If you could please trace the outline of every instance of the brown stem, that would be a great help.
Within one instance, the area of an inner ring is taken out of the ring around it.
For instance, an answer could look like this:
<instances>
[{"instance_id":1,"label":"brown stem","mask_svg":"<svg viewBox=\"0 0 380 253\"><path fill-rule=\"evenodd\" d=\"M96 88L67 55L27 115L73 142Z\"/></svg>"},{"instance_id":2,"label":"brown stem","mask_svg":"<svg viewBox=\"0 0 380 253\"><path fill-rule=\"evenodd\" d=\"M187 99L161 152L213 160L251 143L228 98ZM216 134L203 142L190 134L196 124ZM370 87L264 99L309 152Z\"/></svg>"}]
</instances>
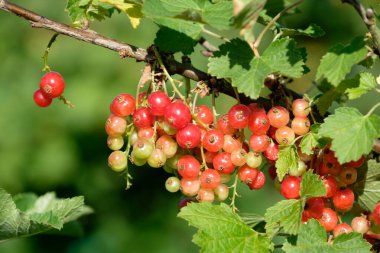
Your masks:
<instances>
[{"instance_id":1,"label":"brown stem","mask_svg":"<svg viewBox=\"0 0 380 253\"><path fill-rule=\"evenodd\" d=\"M347 3L353 6L358 13L360 15L364 22L371 35L373 42L373 46L377 55L380 56L380 32L376 25L376 19L372 9L371 8L365 9L365 8L361 3L359 0L342 0L343 3Z\"/></svg>"}]
</instances>

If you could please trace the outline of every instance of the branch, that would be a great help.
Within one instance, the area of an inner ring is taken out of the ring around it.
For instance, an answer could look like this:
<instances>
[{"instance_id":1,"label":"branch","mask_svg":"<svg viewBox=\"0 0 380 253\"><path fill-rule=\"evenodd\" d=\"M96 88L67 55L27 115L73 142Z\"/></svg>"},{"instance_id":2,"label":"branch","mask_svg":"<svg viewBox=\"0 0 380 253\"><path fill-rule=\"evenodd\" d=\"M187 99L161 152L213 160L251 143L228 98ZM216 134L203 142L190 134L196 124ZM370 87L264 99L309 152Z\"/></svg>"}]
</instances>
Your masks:
<instances>
[{"instance_id":1,"label":"branch","mask_svg":"<svg viewBox=\"0 0 380 253\"><path fill-rule=\"evenodd\" d=\"M156 59L153 52L122 42L103 36L91 30L85 30L69 26L52 20L35 13L20 6L13 4L6 0L0 0L0 9L21 17L30 22L32 27L37 28L44 28L66 36L115 51L123 58L127 57L136 59L138 61L151 62ZM166 55L163 59L165 65L171 75L178 74L195 81L203 81L210 84L220 92L228 95L232 97L235 97L232 86L224 80L217 80L206 73L196 68L188 63L181 63L175 60L172 55ZM254 101L241 94L241 100L247 103ZM211 46L213 45L207 44L208 50L216 50ZM263 101L264 103L268 103L268 101Z\"/></svg>"},{"instance_id":2,"label":"branch","mask_svg":"<svg viewBox=\"0 0 380 253\"><path fill-rule=\"evenodd\" d=\"M359 0L342 0L343 3L347 3L353 6L358 13L360 15L368 29L373 41L373 45L375 50L375 52L379 57L380 55L380 32L376 25L376 22L374 14L373 9L369 8L367 9L363 6Z\"/></svg>"}]
</instances>

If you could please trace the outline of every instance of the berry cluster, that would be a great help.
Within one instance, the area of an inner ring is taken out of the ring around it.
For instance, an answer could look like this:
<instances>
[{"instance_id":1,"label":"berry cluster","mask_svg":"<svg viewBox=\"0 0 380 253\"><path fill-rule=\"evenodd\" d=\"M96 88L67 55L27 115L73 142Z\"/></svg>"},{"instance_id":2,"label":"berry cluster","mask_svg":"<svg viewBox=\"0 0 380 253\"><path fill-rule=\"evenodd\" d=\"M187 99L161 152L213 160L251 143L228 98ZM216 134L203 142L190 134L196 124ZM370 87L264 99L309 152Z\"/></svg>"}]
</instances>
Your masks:
<instances>
[{"instance_id":1,"label":"berry cluster","mask_svg":"<svg viewBox=\"0 0 380 253\"><path fill-rule=\"evenodd\" d=\"M185 100L170 99L167 94L161 91L155 91L149 94L140 93L137 101L131 94L121 94L115 97L110 106L111 113L106 123L106 131L108 135L108 146L113 151L110 155L108 161L110 167L119 173L127 168L128 159L138 167L146 163L151 167L157 168L162 167L168 172L176 174L166 180L167 191L174 192L181 190L185 196L194 197L201 202L205 201L212 202L216 199L223 202L229 195L228 183L236 170L236 177L246 184L251 189L261 189L265 183L265 174L261 171L263 156L270 164L277 160L280 145L289 145L294 144L296 135L304 135L309 131L310 122L307 116L310 111L309 104L306 100L298 99L293 102L292 109L294 117L289 128L290 114L286 108L279 106L272 107L268 112L258 103L253 103L249 105L238 104L231 107L227 114L222 115L216 121L216 115L207 105L189 106ZM248 143L245 141L244 129L248 129L251 133ZM129 137L125 152L120 150L124 145L124 136ZM307 169L304 163L304 169L296 176L300 175Z\"/></svg>"},{"instance_id":2,"label":"berry cluster","mask_svg":"<svg viewBox=\"0 0 380 253\"><path fill-rule=\"evenodd\" d=\"M339 164L338 160L335 156L333 151L327 145L320 153L317 157L300 156L303 160L300 161L302 169L298 171L305 171L307 168L307 164L315 163L315 173L319 174L326 188L326 195L323 197L312 198L307 201L306 206L302 214L302 221L307 222L310 218L317 219L327 232L332 232L335 237L342 233L348 233L353 231L358 232L363 234L369 232L369 222L365 215L360 216L352 219L351 226L345 223L340 222L340 216L349 211L353 208L355 197L353 190L349 186L356 182L357 178L357 173L356 169L360 167L364 162L364 156L357 161L353 161L345 164ZM288 199L296 199L300 197L300 187L302 177L295 175L289 175L281 182L281 192L284 197ZM316 160L311 162L311 159Z\"/></svg>"},{"instance_id":3,"label":"berry cluster","mask_svg":"<svg viewBox=\"0 0 380 253\"><path fill-rule=\"evenodd\" d=\"M49 106L52 102L53 98L60 97L64 91L65 87L65 83L63 78L59 73L51 71L47 73L41 78L40 83L40 88L36 91L35 92L33 97L36 104L40 107L45 107Z\"/></svg>"}]
</instances>

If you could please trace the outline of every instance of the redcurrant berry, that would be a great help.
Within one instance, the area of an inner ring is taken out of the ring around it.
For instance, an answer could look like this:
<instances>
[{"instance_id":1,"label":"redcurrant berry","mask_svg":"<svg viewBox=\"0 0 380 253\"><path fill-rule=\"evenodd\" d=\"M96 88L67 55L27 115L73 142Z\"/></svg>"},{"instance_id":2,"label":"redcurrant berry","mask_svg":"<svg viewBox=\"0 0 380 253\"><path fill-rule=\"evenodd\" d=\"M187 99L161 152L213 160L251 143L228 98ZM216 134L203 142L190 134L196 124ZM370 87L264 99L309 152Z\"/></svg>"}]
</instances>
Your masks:
<instances>
[{"instance_id":1,"label":"redcurrant berry","mask_svg":"<svg viewBox=\"0 0 380 253\"><path fill-rule=\"evenodd\" d=\"M110 105L110 110L112 114L122 117L128 116L132 114L134 112L136 104L135 98L129 94L123 93L115 97L111 104Z\"/></svg>"},{"instance_id":2,"label":"redcurrant berry","mask_svg":"<svg viewBox=\"0 0 380 253\"><path fill-rule=\"evenodd\" d=\"M40 107L45 107L49 106L52 102L52 98L47 96L46 94L39 89L40 90L35 91L33 98L36 104Z\"/></svg>"},{"instance_id":3,"label":"redcurrant berry","mask_svg":"<svg viewBox=\"0 0 380 253\"><path fill-rule=\"evenodd\" d=\"M55 72L48 72L41 78L40 83L40 88L43 93L48 97L53 98L60 96L63 92L65 87L65 83L63 78L59 73Z\"/></svg>"},{"instance_id":4,"label":"redcurrant berry","mask_svg":"<svg viewBox=\"0 0 380 253\"><path fill-rule=\"evenodd\" d=\"M288 110L286 108L279 106L274 106L276 107L272 107L268 112L268 116L270 123L273 127L278 128L285 126L288 124L290 118Z\"/></svg>"},{"instance_id":5,"label":"redcurrant berry","mask_svg":"<svg viewBox=\"0 0 380 253\"><path fill-rule=\"evenodd\" d=\"M281 186L281 192L284 197L288 199L298 199L300 196L300 191L301 179L300 177L292 176L288 176L282 181Z\"/></svg>"}]
</instances>

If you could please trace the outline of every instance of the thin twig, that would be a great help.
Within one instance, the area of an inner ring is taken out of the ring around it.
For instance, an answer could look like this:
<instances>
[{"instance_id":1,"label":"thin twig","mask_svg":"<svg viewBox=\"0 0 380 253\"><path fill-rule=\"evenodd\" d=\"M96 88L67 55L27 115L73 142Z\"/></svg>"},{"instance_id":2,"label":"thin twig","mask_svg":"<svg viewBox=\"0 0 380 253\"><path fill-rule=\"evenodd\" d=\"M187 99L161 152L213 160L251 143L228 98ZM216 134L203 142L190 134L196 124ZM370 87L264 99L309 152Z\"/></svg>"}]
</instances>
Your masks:
<instances>
[{"instance_id":1,"label":"thin twig","mask_svg":"<svg viewBox=\"0 0 380 253\"><path fill-rule=\"evenodd\" d=\"M380 32L376 25L376 19L374 14L373 9L369 8L367 9L363 6L359 0L342 0L343 3L347 3L353 6L363 20L368 30L371 35L373 41L375 52L379 57L380 55Z\"/></svg>"},{"instance_id":2,"label":"thin twig","mask_svg":"<svg viewBox=\"0 0 380 253\"><path fill-rule=\"evenodd\" d=\"M253 45L253 49L256 57L258 57L258 48L265 34L275 23L282 15L291 9L303 2L305 0L300 0L285 8L280 12L266 25L257 38L254 44Z\"/></svg>"}]
</instances>

